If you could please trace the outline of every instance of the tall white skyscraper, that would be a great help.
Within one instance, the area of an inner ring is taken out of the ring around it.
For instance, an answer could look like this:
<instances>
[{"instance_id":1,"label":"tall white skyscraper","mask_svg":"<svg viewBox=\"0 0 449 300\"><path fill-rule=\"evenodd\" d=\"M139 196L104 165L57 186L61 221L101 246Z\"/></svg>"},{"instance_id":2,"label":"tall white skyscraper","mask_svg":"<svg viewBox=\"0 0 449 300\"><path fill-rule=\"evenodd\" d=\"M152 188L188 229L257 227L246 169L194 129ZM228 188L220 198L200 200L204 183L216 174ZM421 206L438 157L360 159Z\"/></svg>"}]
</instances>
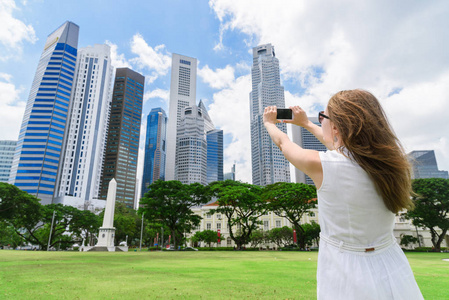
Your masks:
<instances>
[{"instance_id":1,"label":"tall white skyscraper","mask_svg":"<svg viewBox=\"0 0 449 300\"><path fill-rule=\"evenodd\" d=\"M177 129L181 121L182 116L186 107L193 107L196 103L196 89L197 67L197 59L177 54L173 54L172 57L171 80L170 90L169 117L167 129L167 144L165 180L175 180L175 161L177 142Z\"/></svg>"},{"instance_id":2,"label":"tall white skyscraper","mask_svg":"<svg viewBox=\"0 0 449 300\"><path fill-rule=\"evenodd\" d=\"M280 83L279 61L275 56L274 48L270 43L253 48L252 85L252 90L250 94L251 139L252 171L253 184L263 186L279 182L290 182L290 176L289 163L284 157L282 153L279 149L271 140L263 124L263 114L265 106L271 106L275 105L280 108L285 107L284 90ZM285 134L287 131L286 124L282 123L277 125Z\"/></svg>"},{"instance_id":3,"label":"tall white skyscraper","mask_svg":"<svg viewBox=\"0 0 449 300\"><path fill-rule=\"evenodd\" d=\"M292 125L292 138L293 142L297 144L303 148L303 149L307 149L319 151L323 151L323 152L327 150L326 146L321 143L315 136L306 129L300 126ZM314 185L312 179L303 172L296 168L295 169L295 182L299 183L303 183L307 184ZM321 127L317 117L309 117L309 120L315 124Z\"/></svg>"},{"instance_id":4,"label":"tall white skyscraper","mask_svg":"<svg viewBox=\"0 0 449 300\"><path fill-rule=\"evenodd\" d=\"M79 50L75 73L73 93L71 99L71 111L66 140L66 146L62 162L62 169L60 173L55 202L66 204L83 203L98 197L106 139L108 120L110 109L113 68L111 65L110 46L97 44L92 47L87 47Z\"/></svg>"},{"instance_id":5,"label":"tall white skyscraper","mask_svg":"<svg viewBox=\"0 0 449 300\"><path fill-rule=\"evenodd\" d=\"M196 182L206 185L207 183L207 141L205 129L206 122L204 117L203 110L195 105L190 107L186 107L177 130L177 143L175 159L175 180L178 180L185 184L190 184Z\"/></svg>"}]
</instances>

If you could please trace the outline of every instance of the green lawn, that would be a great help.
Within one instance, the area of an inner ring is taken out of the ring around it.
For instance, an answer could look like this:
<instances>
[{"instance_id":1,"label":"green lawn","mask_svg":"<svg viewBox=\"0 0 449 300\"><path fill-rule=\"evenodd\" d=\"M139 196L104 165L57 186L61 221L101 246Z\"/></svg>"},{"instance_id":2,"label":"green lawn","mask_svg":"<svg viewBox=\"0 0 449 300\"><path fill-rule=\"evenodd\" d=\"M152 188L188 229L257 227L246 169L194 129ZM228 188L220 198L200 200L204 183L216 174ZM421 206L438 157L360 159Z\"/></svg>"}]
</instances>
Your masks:
<instances>
[{"instance_id":1,"label":"green lawn","mask_svg":"<svg viewBox=\"0 0 449 300\"><path fill-rule=\"evenodd\" d=\"M44 252L0 250L0 299L244 299L316 299L316 274L317 252L233 252L137 252L119 253L91 252L87 253L73 252ZM410 262L425 299L449 299L449 263L441 260L449 257L449 253L407 253Z\"/></svg>"}]
</instances>

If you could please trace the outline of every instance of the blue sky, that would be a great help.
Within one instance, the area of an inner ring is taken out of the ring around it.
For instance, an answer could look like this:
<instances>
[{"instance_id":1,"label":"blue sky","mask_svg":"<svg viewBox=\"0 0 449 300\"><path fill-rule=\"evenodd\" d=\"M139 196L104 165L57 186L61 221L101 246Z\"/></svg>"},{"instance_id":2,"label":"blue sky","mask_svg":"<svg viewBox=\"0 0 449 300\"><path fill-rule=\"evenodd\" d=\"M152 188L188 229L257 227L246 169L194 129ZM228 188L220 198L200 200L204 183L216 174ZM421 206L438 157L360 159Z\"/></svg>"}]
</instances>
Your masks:
<instances>
[{"instance_id":1,"label":"blue sky","mask_svg":"<svg viewBox=\"0 0 449 300\"><path fill-rule=\"evenodd\" d=\"M226 135L225 156L225 172L229 171L233 162L237 163L237 179L251 182L249 122L249 94L251 87L250 67L252 62L251 49L259 44L272 43L280 61L281 75L287 105L300 104L311 116L325 106L330 96L341 89L363 88L373 92L381 101L394 128L407 151L435 149L440 169L449 170L449 122L443 122L449 109L449 56L447 52L449 44L449 4L445 1L365 1L349 0L344 2L292 0L278 1L227 1L221 0L201 1L92 1L0 0L0 139L16 139L31 84L47 35L67 20L80 25L79 48L89 45L107 43L111 45L113 62L116 67L128 66L146 76L144 118L153 107L163 107L168 113L168 97L171 54L176 53L198 58L197 101L203 99L216 126L224 130Z\"/></svg>"}]
</instances>

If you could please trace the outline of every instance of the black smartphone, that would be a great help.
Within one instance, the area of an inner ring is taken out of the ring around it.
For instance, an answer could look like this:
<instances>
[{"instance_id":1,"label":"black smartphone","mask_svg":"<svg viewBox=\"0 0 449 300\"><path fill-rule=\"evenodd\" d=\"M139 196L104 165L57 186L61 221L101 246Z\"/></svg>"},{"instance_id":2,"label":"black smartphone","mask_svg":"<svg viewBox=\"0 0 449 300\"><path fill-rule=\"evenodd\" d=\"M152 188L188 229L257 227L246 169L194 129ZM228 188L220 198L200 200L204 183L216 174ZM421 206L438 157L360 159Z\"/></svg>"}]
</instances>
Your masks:
<instances>
[{"instance_id":1,"label":"black smartphone","mask_svg":"<svg viewBox=\"0 0 449 300\"><path fill-rule=\"evenodd\" d=\"M277 108L277 119L280 120L291 120L292 118L292 110L288 108Z\"/></svg>"}]
</instances>

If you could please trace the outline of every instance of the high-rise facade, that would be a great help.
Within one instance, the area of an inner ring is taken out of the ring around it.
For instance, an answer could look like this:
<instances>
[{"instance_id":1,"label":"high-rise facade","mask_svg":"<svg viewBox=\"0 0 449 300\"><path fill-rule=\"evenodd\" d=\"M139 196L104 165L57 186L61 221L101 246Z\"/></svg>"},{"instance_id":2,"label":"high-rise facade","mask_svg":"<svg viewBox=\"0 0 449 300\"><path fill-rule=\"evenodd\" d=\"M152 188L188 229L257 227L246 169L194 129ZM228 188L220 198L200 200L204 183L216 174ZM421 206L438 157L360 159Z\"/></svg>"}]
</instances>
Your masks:
<instances>
[{"instance_id":1,"label":"high-rise facade","mask_svg":"<svg viewBox=\"0 0 449 300\"><path fill-rule=\"evenodd\" d=\"M115 77L110 116L107 133L107 139L103 169L103 173L100 186L100 197L106 200L109 183L114 177L117 183L116 199L132 209L135 206L136 178L142 109L144 89L144 76L128 68L117 68Z\"/></svg>"},{"instance_id":2,"label":"high-rise facade","mask_svg":"<svg viewBox=\"0 0 449 300\"><path fill-rule=\"evenodd\" d=\"M215 181L224 181L223 168L223 131L218 129L214 129L209 131L208 131L206 135L207 139L207 184Z\"/></svg>"},{"instance_id":3,"label":"high-rise facade","mask_svg":"<svg viewBox=\"0 0 449 300\"><path fill-rule=\"evenodd\" d=\"M289 163L285 158L280 150L271 140L263 124L263 113L265 107L270 106L285 107L284 90L280 83L280 78L279 61L275 56L274 48L270 43L253 48L252 85L252 90L250 94L251 151L252 163L252 174L253 184L263 186L279 182L290 182L290 176ZM276 124L280 130L287 134L287 128L285 123Z\"/></svg>"},{"instance_id":4,"label":"high-rise facade","mask_svg":"<svg viewBox=\"0 0 449 300\"><path fill-rule=\"evenodd\" d=\"M15 150L17 143L17 141L5 140L1 140L0 143L0 182L8 182L9 180L10 172L14 156Z\"/></svg>"},{"instance_id":5,"label":"high-rise facade","mask_svg":"<svg viewBox=\"0 0 449 300\"><path fill-rule=\"evenodd\" d=\"M185 184L190 184L196 182L206 185L207 183L207 142L205 130L205 121L202 109L195 105L190 107L186 107L177 130L177 143L175 159L175 180L178 180Z\"/></svg>"},{"instance_id":6,"label":"high-rise facade","mask_svg":"<svg viewBox=\"0 0 449 300\"><path fill-rule=\"evenodd\" d=\"M442 178L447 179L449 178L448 171L442 171L438 169L436 158L434 150L422 150L420 151L413 151L408 154L409 160L412 164L413 170L412 179L426 178Z\"/></svg>"},{"instance_id":7,"label":"high-rise facade","mask_svg":"<svg viewBox=\"0 0 449 300\"><path fill-rule=\"evenodd\" d=\"M196 90L197 68L197 59L177 54L173 54L172 57L171 80L170 89L169 112L169 117L167 129L167 136L166 169L165 176L166 180L175 180L175 165L176 161L175 157L177 152L177 131L186 107L193 107L196 103Z\"/></svg>"},{"instance_id":8,"label":"high-rise facade","mask_svg":"<svg viewBox=\"0 0 449 300\"><path fill-rule=\"evenodd\" d=\"M113 69L110 56L110 45L95 45L91 47L81 48L78 52L78 59L76 67L74 84L71 101L71 114L67 129L66 146L63 159L62 168L57 185L56 202L65 204L64 198L71 197L78 198L80 203L89 201L98 197L106 139L106 133L110 107Z\"/></svg>"},{"instance_id":9,"label":"high-rise facade","mask_svg":"<svg viewBox=\"0 0 449 300\"><path fill-rule=\"evenodd\" d=\"M326 146L319 141L315 136L306 129L300 126L292 125L292 138L293 142L297 144L303 148L303 149L307 149L319 151L327 151ZM304 184L314 185L313 180L303 172L296 168L295 169L295 182L300 183L306 183ZM309 120L316 125L321 127L321 125L316 117L310 117Z\"/></svg>"},{"instance_id":10,"label":"high-rise facade","mask_svg":"<svg viewBox=\"0 0 449 300\"><path fill-rule=\"evenodd\" d=\"M23 190L41 199L42 205L51 203L54 195L56 182L63 152L67 121L69 117L70 100L77 57L77 53L79 29L78 25L71 22L66 22L48 36L36 70L26 107L21 127L9 181Z\"/></svg>"},{"instance_id":11,"label":"high-rise facade","mask_svg":"<svg viewBox=\"0 0 449 300\"><path fill-rule=\"evenodd\" d=\"M168 120L165 111L161 108L153 108L148 115L147 120L147 126L145 144L145 154L143 172L141 195L143 196L148 190L149 185L158 179L165 180L166 147L166 134L167 122Z\"/></svg>"}]
</instances>

